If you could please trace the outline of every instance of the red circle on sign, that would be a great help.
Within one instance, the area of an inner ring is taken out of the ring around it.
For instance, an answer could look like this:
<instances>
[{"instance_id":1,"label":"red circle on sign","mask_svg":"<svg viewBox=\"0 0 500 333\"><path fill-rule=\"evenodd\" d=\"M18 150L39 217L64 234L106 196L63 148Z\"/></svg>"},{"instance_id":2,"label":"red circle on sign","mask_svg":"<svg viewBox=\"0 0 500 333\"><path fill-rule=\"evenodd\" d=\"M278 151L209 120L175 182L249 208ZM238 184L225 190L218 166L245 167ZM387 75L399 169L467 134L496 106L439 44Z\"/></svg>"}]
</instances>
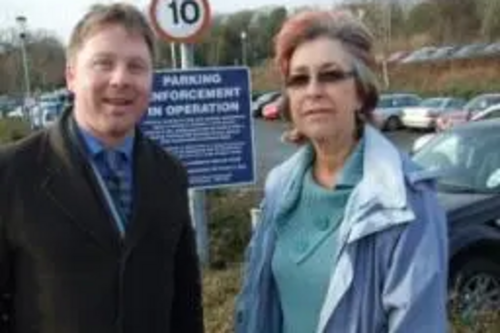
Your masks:
<instances>
[{"instance_id":1,"label":"red circle on sign","mask_svg":"<svg viewBox=\"0 0 500 333\"><path fill-rule=\"evenodd\" d=\"M204 9L204 14L202 19L202 23L196 32L188 37L177 37L170 34L164 30L158 22L156 15L156 9L162 0L152 0L149 10L150 19L153 27L156 32L161 38L171 42L192 43L196 41L204 31L208 28L210 21L210 8L208 0L198 0L201 4Z\"/></svg>"}]
</instances>

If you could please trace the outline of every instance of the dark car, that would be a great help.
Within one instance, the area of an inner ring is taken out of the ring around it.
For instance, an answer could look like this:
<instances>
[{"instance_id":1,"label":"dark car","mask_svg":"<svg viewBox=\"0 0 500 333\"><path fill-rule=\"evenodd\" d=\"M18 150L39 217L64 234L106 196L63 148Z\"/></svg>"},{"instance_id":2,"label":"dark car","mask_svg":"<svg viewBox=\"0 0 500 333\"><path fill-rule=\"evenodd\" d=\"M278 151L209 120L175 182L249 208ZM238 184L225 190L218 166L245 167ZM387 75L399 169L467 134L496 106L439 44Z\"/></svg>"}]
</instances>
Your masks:
<instances>
[{"instance_id":1,"label":"dark car","mask_svg":"<svg viewBox=\"0 0 500 333\"><path fill-rule=\"evenodd\" d=\"M449 227L450 285L450 303L461 315L468 316L484 311L500 311L500 159L500 119L495 119L479 122L473 122L458 126L436 135L412 156L414 161L427 169L434 169L439 175L437 186L440 203L446 209Z\"/></svg>"},{"instance_id":2,"label":"dark car","mask_svg":"<svg viewBox=\"0 0 500 333\"><path fill-rule=\"evenodd\" d=\"M436 130L443 131L456 125L470 121L476 115L490 107L496 104L500 104L500 93L489 93L476 96L461 108L444 114L439 116L436 120Z\"/></svg>"}]
</instances>

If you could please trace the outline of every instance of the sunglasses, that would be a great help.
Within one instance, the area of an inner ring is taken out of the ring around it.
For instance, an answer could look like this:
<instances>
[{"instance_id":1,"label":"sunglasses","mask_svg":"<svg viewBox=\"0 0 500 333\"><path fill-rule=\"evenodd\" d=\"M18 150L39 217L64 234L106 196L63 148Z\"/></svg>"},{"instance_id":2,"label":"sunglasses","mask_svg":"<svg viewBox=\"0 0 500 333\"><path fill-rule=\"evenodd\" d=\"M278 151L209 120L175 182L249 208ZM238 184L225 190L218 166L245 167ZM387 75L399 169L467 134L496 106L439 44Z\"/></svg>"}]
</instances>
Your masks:
<instances>
[{"instance_id":1,"label":"sunglasses","mask_svg":"<svg viewBox=\"0 0 500 333\"><path fill-rule=\"evenodd\" d=\"M354 71L328 70L316 74L316 79L318 83L323 84L336 84L354 76ZM314 76L307 73L302 73L300 74L296 74L290 75L287 79L285 83L287 88L303 88L307 86L311 81Z\"/></svg>"}]
</instances>

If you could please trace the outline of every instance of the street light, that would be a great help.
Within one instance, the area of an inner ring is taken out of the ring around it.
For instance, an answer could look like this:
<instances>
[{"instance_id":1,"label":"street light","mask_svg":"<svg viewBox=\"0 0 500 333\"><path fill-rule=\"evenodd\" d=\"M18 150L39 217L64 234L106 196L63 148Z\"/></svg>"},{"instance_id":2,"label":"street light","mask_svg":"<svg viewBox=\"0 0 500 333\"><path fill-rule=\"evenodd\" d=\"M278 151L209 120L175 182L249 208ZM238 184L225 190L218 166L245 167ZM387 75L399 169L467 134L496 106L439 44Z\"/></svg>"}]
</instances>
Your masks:
<instances>
[{"instance_id":1,"label":"street light","mask_svg":"<svg viewBox=\"0 0 500 333\"><path fill-rule=\"evenodd\" d=\"M21 41L21 46L22 60L24 71L24 76L26 88L25 96L25 100L24 104L28 102L30 98L31 94L30 87L30 80L29 75L25 41L27 36L27 32L26 25L27 20L25 16L20 16L16 17L19 28L19 37Z\"/></svg>"},{"instance_id":2,"label":"street light","mask_svg":"<svg viewBox=\"0 0 500 333\"><path fill-rule=\"evenodd\" d=\"M246 66L247 64L247 56L246 41L247 35L246 31L242 31L240 35L241 40L242 54L242 64Z\"/></svg>"}]
</instances>

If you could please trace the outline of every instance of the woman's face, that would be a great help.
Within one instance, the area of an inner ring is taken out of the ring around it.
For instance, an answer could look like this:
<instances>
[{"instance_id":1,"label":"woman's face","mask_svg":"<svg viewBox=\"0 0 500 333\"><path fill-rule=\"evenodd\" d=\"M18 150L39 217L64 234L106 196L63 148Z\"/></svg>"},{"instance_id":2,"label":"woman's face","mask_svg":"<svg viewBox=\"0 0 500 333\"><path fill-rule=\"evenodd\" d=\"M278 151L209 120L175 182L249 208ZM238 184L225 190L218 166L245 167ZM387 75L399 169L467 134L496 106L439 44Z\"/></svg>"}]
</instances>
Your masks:
<instances>
[{"instance_id":1,"label":"woman's face","mask_svg":"<svg viewBox=\"0 0 500 333\"><path fill-rule=\"evenodd\" d=\"M354 112L361 108L362 104L358 95L354 75L352 58L339 41L326 37L322 37L302 43L295 50L290 60L289 72L286 82L286 91L289 97L291 117L294 124L298 131L314 142L329 140L353 134L355 129L355 119Z\"/></svg>"}]
</instances>

